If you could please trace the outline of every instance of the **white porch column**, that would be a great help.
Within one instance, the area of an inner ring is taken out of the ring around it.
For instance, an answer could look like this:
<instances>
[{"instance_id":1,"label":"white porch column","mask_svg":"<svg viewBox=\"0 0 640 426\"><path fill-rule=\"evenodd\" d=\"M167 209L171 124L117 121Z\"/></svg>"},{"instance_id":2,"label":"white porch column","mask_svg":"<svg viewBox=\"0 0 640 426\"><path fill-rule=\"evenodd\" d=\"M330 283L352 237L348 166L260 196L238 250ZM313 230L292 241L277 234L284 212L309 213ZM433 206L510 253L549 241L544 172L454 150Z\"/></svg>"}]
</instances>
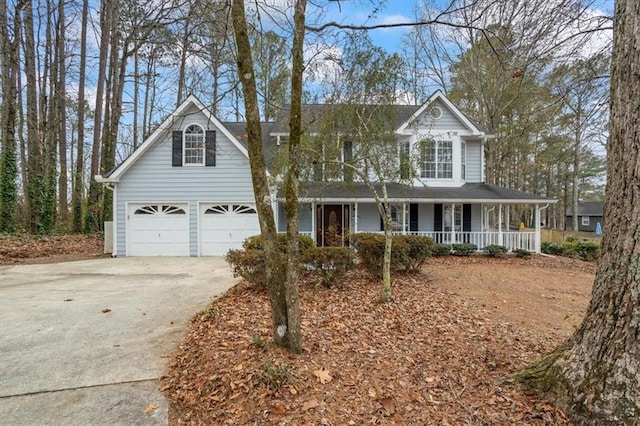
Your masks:
<instances>
[{"instance_id":1,"label":"white porch column","mask_svg":"<svg viewBox=\"0 0 640 426\"><path fill-rule=\"evenodd\" d=\"M510 205L507 205L506 208L506 222L505 220L506 230L509 231L510 229Z\"/></svg>"},{"instance_id":2,"label":"white porch column","mask_svg":"<svg viewBox=\"0 0 640 426\"><path fill-rule=\"evenodd\" d=\"M353 233L355 234L358 233L358 202L355 202L354 205L354 229Z\"/></svg>"},{"instance_id":3,"label":"white porch column","mask_svg":"<svg viewBox=\"0 0 640 426\"><path fill-rule=\"evenodd\" d=\"M499 245L503 245L502 223L502 204L499 204L498 221L498 237Z\"/></svg>"},{"instance_id":4,"label":"white porch column","mask_svg":"<svg viewBox=\"0 0 640 426\"><path fill-rule=\"evenodd\" d=\"M451 243L453 244L457 242L455 239L455 204L451 204Z\"/></svg>"},{"instance_id":5,"label":"white porch column","mask_svg":"<svg viewBox=\"0 0 640 426\"><path fill-rule=\"evenodd\" d=\"M316 203L314 200L311 204L311 233L311 237L316 244L317 247L317 242L316 217Z\"/></svg>"},{"instance_id":6,"label":"white porch column","mask_svg":"<svg viewBox=\"0 0 640 426\"><path fill-rule=\"evenodd\" d=\"M402 213L402 233L404 236L407 232L406 231L406 202L401 206L403 206Z\"/></svg>"},{"instance_id":7,"label":"white porch column","mask_svg":"<svg viewBox=\"0 0 640 426\"><path fill-rule=\"evenodd\" d=\"M541 233L540 210L539 204L535 204L535 252L540 255L541 249L541 244L540 237Z\"/></svg>"}]
</instances>

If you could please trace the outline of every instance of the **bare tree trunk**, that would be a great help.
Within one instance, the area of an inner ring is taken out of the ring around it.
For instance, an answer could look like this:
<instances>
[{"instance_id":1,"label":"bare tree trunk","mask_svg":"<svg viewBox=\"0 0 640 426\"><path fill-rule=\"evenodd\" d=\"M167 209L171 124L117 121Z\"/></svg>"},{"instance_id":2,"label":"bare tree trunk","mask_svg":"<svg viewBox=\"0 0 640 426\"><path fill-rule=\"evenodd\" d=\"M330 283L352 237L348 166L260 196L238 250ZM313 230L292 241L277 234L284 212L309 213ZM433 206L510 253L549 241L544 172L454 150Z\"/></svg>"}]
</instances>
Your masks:
<instances>
[{"instance_id":1,"label":"bare tree trunk","mask_svg":"<svg viewBox=\"0 0 640 426\"><path fill-rule=\"evenodd\" d=\"M85 90L86 68L87 42L88 4L88 0L83 0L82 9L80 52L79 87L78 88L78 135L77 148L76 169L74 175L74 182L72 199L73 213L73 224L72 228L74 232L81 232L82 229L83 217L84 173L85 112Z\"/></svg>"},{"instance_id":2,"label":"bare tree trunk","mask_svg":"<svg viewBox=\"0 0 640 426\"><path fill-rule=\"evenodd\" d=\"M579 177L580 157L581 135L581 117L580 113L581 109L578 103L578 106L575 112L576 116L575 118L576 124L574 139L573 165L572 178L572 191L573 231L578 232L579 230L579 222L578 224L579 216L578 208L579 200Z\"/></svg>"},{"instance_id":3,"label":"bare tree trunk","mask_svg":"<svg viewBox=\"0 0 640 426\"><path fill-rule=\"evenodd\" d=\"M133 106L133 151L138 147L139 133L139 90L140 86L139 81L140 76L139 69L139 54L137 50L134 55L134 83Z\"/></svg>"},{"instance_id":4,"label":"bare tree trunk","mask_svg":"<svg viewBox=\"0 0 640 426\"><path fill-rule=\"evenodd\" d=\"M185 90L186 68L187 56L187 52L189 44L190 27L189 29L191 10L188 15L184 21L184 31L180 40L180 45L181 51L178 77L177 88L177 97L176 106L179 106L183 101L183 97Z\"/></svg>"},{"instance_id":5,"label":"bare tree trunk","mask_svg":"<svg viewBox=\"0 0 640 426\"><path fill-rule=\"evenodd\" d=\"M286 348L289 342L288 315L287 301L284 286L285 274L277 244L277 237L273 212L271 204L271 198L266 175L266 167L262 149L262 138L255 76L245 14L244 0L234 0L231 11L237 49L237 57L238 73L242 86L244 97L249 158L254 192L262 236L266 268L266 286L269 293L272 318L272 330L275 343Z\"/></svg>"},{"instance_id":6,"label":"bare tree trunk","mask_svg":"<svg viewBox=\"0 0 640 426\"><path fill-rule=\"evenodd\" d=\"M57 93L58 118L59 122L57 127L58 139L60 172L58 180L58 214L59 222L66 228L68 225L68 183L67 160L67 134L66 129L67 125L66 108L66 65L65 58L66 54L65 47L65 23L64 0L59 0L58 5L58 22L57 49L58 74Z\"/></svg>"},{"instance_id":7,"label":"bare tree trunk","mask_svg":"<svg viewBox=\"0 0 640 426\"><path fill-rule=\"evenodd\" d=\"M103 110L107 62L111 36L114 3L118 0L102 0L101 4L100 25L101 32L100 41L100 49L97 81L96 86L96 98L91 163L89 192L85 226L85 232L96 232L100 230L101 202L102 186L94 181L94 176L100 173L100 162Z\"/></svg>"},{"instance_id":8,"label":"bare tree trunk","mask_svg":"<svg viewBox=\"0 0 640 426\"><path fill-rule=\"evenodd\" d=\"M640 301L640 167L640 115L637 110L640 92L640 45L637 41L640 33L640 4L635 0L618 0L615 7L614 30L614 43L611 78L611 127L608 145L608 167L602 254L599 260L591 301L584 320L573 336L553 352L518 374L518 378L528 387L549 397L574 417L578 423L587 425L637 425L640 421Z\"/></svg>"},{"instance_id":9,"label":"bare tree trunk","mask_svg":"<svg viewBox=\"0 0 640 426\"><path fill-rule=\"evenodd\" d=\"M288 148L289 160L285 186L286 200L287 232L287 263L285 291L288 327L288 339L287 346L290 351L298 353L302 351L301 317L299 308L298 291L299 250L298 237L298 212L299 208L298 193L300 158L300 148L302 133L302 79L304 67L303 50L304 45L306 0L298 0L295 5L294 20L294 34L292 50L293 55L291 93L290 130L290 135Z\"/></svg>"},{"instance_id":10,"label":"bare tree trunk","mask_svg":"<svg viewBox=\"0 0 640 426\"><path fill-rule=\"evenodd\" d=\"M31 2L27 2L24 6L24 71L27 85L26 92L26 107L27 141L26 145L27 155L26 171L25 175L28 179L24 182L26 199L27 225L31 233L38 233L39 228L44 176L42 172L42 160L43 154L38 123L37 89L36 64L36 58L34 41L33 11Z\"/></svg>"},{"instance_id":11,"label":"bare tree trunk","mask_svg":"<svg viewBox=\"0 0 640 426\"><path fill-rule=\"evenodd\" d=\"M18 175L16 141L15 137L16 129L16 99L17 93L16 78L18 71L17 53L19 36L18 32L14 32L14 40L10 40L10 33L7 20L7 13L6 0L1 0L0 5L0 41L2 72L2 91L3 97L1 118L2 152L0 159L0 233L14 233L18 227L17 212L18 190L17 179Z\"/></svg>"}]
</instances>

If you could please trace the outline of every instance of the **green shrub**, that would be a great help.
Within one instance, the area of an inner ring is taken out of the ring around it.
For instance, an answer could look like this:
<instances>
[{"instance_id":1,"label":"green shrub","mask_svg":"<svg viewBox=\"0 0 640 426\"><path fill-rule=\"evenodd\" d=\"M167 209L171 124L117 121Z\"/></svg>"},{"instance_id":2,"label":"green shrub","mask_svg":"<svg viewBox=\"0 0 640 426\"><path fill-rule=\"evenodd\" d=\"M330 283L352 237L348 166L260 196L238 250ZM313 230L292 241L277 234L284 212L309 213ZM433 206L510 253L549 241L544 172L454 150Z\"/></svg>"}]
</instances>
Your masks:
<instances>
[{"instance_id":1,"label":"green shrub","mask_svg":"<svg viewBox=\"0 0 640 426\"><path fill-rule=\"evenodd\" d=\"M559 245L552 242L549 242L545 241L541 243L541 252L546 254L555 255L563 255L563 247Z\"/></svg>"},{"instance_id":2,"label":"green shrub","mask_svg":"<svg viewBox=\"0 0 640 426\"><path fill-rule=\"evenodd\" d=\"M451 245L439 243L437 243L433 245L432 250L432 254L435 256L442 256L451 254L452 248L451 250Z\"/></svg>"},{"instance_id":3,"label":"green shrub","mask_svg":"<svg viewBox=\"0 0 640 426\"><path fill-rule=\"evenodd\" d=\"M527 258L531 257L532 253L530 251L523 249L516 249L512 252L517 256L515 257L523 258Z\"/></svg>"},{"instance_id":4,"label":"green shrub","mask_svg":"<svg viewBox=\"0 0 640 426\"><path fill-rule=\"evenodd\" d=\"M263 248L262 235L260 234L247 238L243 243L243 248L246 250L262 250ZM316 246L312 238L308 236L299 235L298 240L300 252L303 253L312 248ZM277 234L277 240L278 248L282 253L286 253L287 238L287 234Z\"/></svg>"},{"instance_id":5,"label":"green shrub","mask_svg":"<svg viewBox=\"0 0 640 426\"><path fill-rule=\"evenodd\" d=\"M578 241L575 245L575 250L580 258L580 259L589 261L596 260L600 254L600 246L597 244L590 241Z\"/></svg>"},{"instance_id":6,"label":"green shrub","mask_svg":"<svg viewBox=\"0 0 640 426\"><path fill-rule=\"evenodd\" d=\"M260 286L266 286L266 274L265 259L262 250L249 249L247 250L230 250L225 256L225 260L229 263L234 277L240 277L253 284ZM284 253L280 253L281 260L278 263L279 269L273 272L278 274L280 279L285 280L285 271L286 259Z\"/></svg>"},{"instance_id":7,"label":"green shrub","mask_svg":"<svg viewBox=\"0 0 640 426\"><path fill-rule=\"evenodd\" d=\"M492 244L484 247L483 252L488 255L494 257L498 257L503 255L507 253L508 250L506 246Z\"/></svg>"},{"instance_id":8,"label":"green shrub","mask_svg":"<svg viewBox=\"0 0 640 426\"><path fill-rule=\"evenodd\" d=\"M314 271L319 272L321 277L320 283L326 287L330 287L344 275L349 271L355 268L356 264L356 258L354 254L350 249L343 247L318 247L307 250L302 256L302 262L312 267Z\"/></svg>"},{"instance_id":9,"label":"green shrub","mask_svg":"<svg viewBox=\"0 0 640 426\"><path fill-rule=\"evenodd\" d=\"M475 244L465 243L458 243L452 245L452 249L454 254L464 256L468 256L473 253L477 251L477 247Z\"/></svg>"},{"instance_id":10,"label":"green shrub","mask_svg":"<svg viewBox=\"0 0 640 426\"><path fill-rule=\"evenodd\" d=\"M402 243L406 243L408 250L407 268L409 272L416 272L420 270L428 258L431 254L434 243L432 239L426 236L406 235L401 235L397 236L394 236L393 244Z\"/></svg>"},{"instance_id":11,"label":"green shrub","mask_svg":"<svg viewBox=\"0 0 640 426\"><path fill-rule=\"evenodd\" d=\"M430 254L433 243L431 239L426 237L406 236L394 236L392 241L391 260L391 268L392 272L412 272L420 269L426 259ZM381 276L383 267L385 243L385 236L381 234L365 233L359 233L353 236L354 243L361 266L370 273L377 276Z\"/></svg>"}]
</instances>

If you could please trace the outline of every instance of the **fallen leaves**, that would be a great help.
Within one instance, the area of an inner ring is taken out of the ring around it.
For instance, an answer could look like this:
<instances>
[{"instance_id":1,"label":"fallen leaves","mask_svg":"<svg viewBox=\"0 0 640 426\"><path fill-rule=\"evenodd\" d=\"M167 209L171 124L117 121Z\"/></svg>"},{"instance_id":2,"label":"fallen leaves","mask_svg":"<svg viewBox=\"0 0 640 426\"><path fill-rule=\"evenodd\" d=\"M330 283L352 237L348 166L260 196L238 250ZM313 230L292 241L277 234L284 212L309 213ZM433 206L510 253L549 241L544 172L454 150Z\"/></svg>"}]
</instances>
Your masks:
<instances>
[{"instance_id":1,"label":"fallen leaves","mask_svg":"<svg viewBox=\"0 0 640 426\"><path fill-rule=\"evenodd\" d=\"M148 414L152 412L153 411L158 408L158 406L154 404L150 404L143 410L144 412L144 414Z\"/></svg>"},{"instance_id":2,"label":"fallen leaves","mask_svg":"<svg viewBox=\"0 0 640 426\"><path fill-rule=\"evenodd\" d=\"M332 378L332 377L326 369L322 368L323 369L315 370L313 373L319 380L321 384L325 384L331 382Z\"/></svg>"},{"instance_id":3,"label":"fallen leaves","mask_svg":"<svg viewBox=\"0 0 640 426\"><path fill-rule=\"evenodd\" d=\"M271 331L268 295L246 283L241 283L213 304L220 315L203 319L198 315L194 316L187 334L162 381L176 424L253 424L257 418L260 424L338 425L371 424L521 424L526 425L569 424L563 413L539 399L503 385L502 379L554 347L562 339L552 334L544 334L488 316L439 288L426 266L424 275L396 276L393 284L394 302L386 304L377 303L381 286L357 271L333 288L317 290L311 282L301 284L300 294L305 351L300 355L292 355L276 347L267 338L261 345L253 344L256 336L269 336ZM494 274L510 274L510 267L496 264ZM522 291L516 284L513 292ZM533 263L532 273L539 265Z\"/></svg>"},{"instance_id":4,"label":"fallen leaves","mask_svg":"<svg viewBox=\"0 0 640 426\"><path fill-rule=\"evenodd\" d=\"M39 237L28 234L16 234L14 235L0 235L0 265L22 263L44 263L60 261L86 259L104 256L103 250L104 244L102 237L98 234L68 234Z\"/></svg>"}]
</instances>

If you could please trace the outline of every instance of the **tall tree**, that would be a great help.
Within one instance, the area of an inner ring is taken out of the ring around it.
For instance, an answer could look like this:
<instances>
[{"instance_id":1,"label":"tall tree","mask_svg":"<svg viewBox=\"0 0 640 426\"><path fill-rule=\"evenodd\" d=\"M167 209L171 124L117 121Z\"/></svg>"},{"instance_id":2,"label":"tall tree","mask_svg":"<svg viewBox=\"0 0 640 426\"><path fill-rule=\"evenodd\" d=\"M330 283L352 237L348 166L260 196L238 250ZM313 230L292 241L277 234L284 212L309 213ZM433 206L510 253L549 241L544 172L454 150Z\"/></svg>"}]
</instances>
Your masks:
<instances>
[{"instance_id":1,"label":"tall tree","mask_svg":"<svg viewBox=\"0 0 640 426\"><path fill-rule=\"evenodd\" d=\"M89 0L83 0L82 4L81 21L80 54L78 91L77 132L77 149L72 198L72 231L81 233L83 226L84 178L84 155L85 133L85 88L87 53L87 30L88 20Z\"/></svg>"},{"instance_id":2,"label":"tall tree","mask_svg":"<svg viewBox=\"0 0 640 426\"><path fill-rule=\"evenodd\" d=\"M298 191L300 160L300 148L303 130L302 125L302 104L304 61L303 53L304 49L306 0L297 0L294 11L294 36L292 45L291 98L291 107L289 124L290 134L288 148L288 168L285 180L286 214L287 220L287 257L286 280L284 290L287 308L288 349L297 353L302 351L301 317L299 308L298 291L299 252L298 233L299 229L298 214L299 210Z\"/></svg>"},{"instance_id":3,"label":"tall tree","mask_svg":"<svg viewBox=\"0 0 640 426\"><path fill-rule=\"evenodd\" d=\"M6 0L1 0L0 5L0 55L2 75L2 95L1 126L0 134L2 138L2 150L0 158L0 232L12 233L18 228L17 213L18 187L17 180L18 173L17 164L17 151L15 135L16 127L16 114L17 76L18 70L17 53L19 36L18 35L19 25L14 25L14 32L12 41L7 14L7 7ZM18 23L18 13L16 9L15 18Z\"/></svg>"},{"instance_id":4,"label":"tall tree","mask_svg":"<svg viewBox=\"0 0 640 426\"><path fill-rule=\"evenodd\" d=\"M256 69L257 87L262 103L262 116L265 121L272 121L276 117L278 110L285 102L287 91L287 84L293 71L289 69L289 58L287 52L287 43L285 38L277 34L273 31L268 31L264 34L256 30L251 33L256 53L255 63Z\"/></svg>"},{"instance_id":5,"label":"tall tree","mask_svg":"<svg viewBox=\"0 0 640 426\"><path fill-rule=\"evenodd\" d=\"M300 347L301 342L294 340L301 336L301 332L291 327L300 327L300 319L294 317L299 310L297 306L289 306L289 303L298 303L297 298L287 298L288 294L285 285L285 271L278 252L276 231L273 211L271 204L271 196L268 185L265 160L262 149L262 135L260 121L260 117L252 52L249 37L244 0L234 0L231 9L232 20L237 50L237 69L242 88L244 99L249 157L253 186L263 242L263 246L266 268L266 284L269 294L272 319L272 329L275 343L295 351Z\"/></svg>"},{"instance_id":6,"label":"tall tree","mask_svg":"<svg viewBox=\"0 0 640 426\"><path fill-rule=\"evenodd\" d=\"M618 0L615 6L614 29L614 43L611 68L610 133L608 144L608 162L602 254L599 260L590 304L582 323L571 337L553 352L520 373L518 377L525 385L553 399L582 424L597 425L637 425L640 418L640 239L640 123L640 44L638 38L640 31L640 3L635 0Z\"/></svg>"}]
</instances>

